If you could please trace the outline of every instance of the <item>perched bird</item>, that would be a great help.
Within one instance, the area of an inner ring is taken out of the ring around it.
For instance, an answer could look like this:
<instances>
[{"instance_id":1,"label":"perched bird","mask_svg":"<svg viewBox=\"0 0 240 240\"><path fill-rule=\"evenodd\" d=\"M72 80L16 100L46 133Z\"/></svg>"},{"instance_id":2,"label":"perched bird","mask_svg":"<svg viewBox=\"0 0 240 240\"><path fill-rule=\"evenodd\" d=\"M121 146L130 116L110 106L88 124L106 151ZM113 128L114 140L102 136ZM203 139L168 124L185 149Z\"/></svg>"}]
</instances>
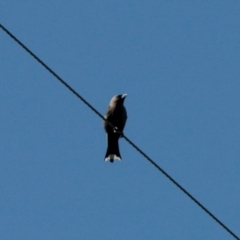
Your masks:
<instances>
[{"instance_id":1,"label":"perched bird","mask_svg":"<svg viewBox=\"0 0 240 240\"><path fill-rule=\"evenodd\" d=\"M105 121L104 122L104 128L107 134L107 144L108 144L106 153L105 157L105 161L111 160L109 161L112 162L114 161L114 159L121 160L121 157L119 149L118 141L121 136L119 132L122 132L124 128L127 118L127 113L125 108L123 104L127 94L121 94L113 97L111 100L106 113L105 118L107 120L115 127L116 127L118 131L111 126Z\"/></svg>"}]
</instances>

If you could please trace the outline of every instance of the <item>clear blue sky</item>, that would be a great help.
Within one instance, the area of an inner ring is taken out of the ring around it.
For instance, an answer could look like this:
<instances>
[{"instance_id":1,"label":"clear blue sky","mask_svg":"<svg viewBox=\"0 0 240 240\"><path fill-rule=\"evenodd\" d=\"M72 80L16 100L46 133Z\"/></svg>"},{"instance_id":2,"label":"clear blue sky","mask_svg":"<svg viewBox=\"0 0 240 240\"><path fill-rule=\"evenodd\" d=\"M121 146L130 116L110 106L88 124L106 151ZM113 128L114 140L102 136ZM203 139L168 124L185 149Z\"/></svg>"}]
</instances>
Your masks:
<instances>
[{"instance_id":1,"label":"clear blue sky","mask_svg":"<svg viewBox=\"0 0 240 240\"><path fill-rule=\"evenodd\" d=\"M104 115L111 96L121 93L128 93L125 104L129 115L124 133L240 237L240 110L240 1L210 1L65 1L2 1L0 3L0 22L6 27ZM224 240L233 238L127 143L124 139L119 140L123 161L112 164L103 160L106 149L106 137L100 119L0 29L0 43L1 49L0 70L0 238L6 240L33 240L124 239L210 240L215 239Z\"/></svg>"}]
</instances>

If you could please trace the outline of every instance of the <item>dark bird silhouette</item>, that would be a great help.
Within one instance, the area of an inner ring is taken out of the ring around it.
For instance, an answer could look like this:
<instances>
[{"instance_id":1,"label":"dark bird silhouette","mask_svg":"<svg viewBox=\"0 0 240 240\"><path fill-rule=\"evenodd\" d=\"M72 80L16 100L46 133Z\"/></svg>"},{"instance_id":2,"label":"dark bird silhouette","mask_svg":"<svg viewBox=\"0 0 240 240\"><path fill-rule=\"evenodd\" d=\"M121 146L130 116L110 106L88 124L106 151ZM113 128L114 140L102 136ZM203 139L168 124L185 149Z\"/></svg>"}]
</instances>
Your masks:
<instances>
[{"instance_id":1,"label":"dark bird silhouette","mask_svg":"<svg viewBox=\"0 0 240 240\"><path fill-rule=\"evenodd\" d=\"M123 131L127 118L127 113L125 108L123 104L127 94L121 94L113 97L111 100L106 113L105 118L107 120L115 127L121 132ZM105 121L104 122L104 128L107 134L107 144L108 144L106 153L105 157L105 161L109 161L113 163L114 159L121 160L121 157L119 149L118 141L121 136L118 132L114 129Z\"/></svg>"}]
</instances>

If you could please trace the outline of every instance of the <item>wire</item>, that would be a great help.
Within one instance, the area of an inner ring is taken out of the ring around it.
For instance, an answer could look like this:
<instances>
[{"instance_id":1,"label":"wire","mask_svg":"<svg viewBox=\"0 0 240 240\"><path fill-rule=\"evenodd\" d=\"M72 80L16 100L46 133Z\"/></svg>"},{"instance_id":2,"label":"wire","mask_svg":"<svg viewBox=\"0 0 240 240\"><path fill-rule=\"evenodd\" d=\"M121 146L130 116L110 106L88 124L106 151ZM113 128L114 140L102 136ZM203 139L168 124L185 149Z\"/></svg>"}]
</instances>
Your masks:
<instances>
[{"instance_id":1,"label":"wire","mask_svg":"<svg viewBox=\"0 0 240 240\"><path fill-rule=\"evenodd\" d=\"M152 164L160 171L174 184L183 192L193 201L203 210L219 224L228 232L235 238L238 240L240 240L240 238L234 233L222 222L213 214L202 204L194 197L184 188L175 180L166 172L157 164L147 155L138 147L130 140L125 136L124 137L129 144L130 144L141 154Z\"/></svg>"},{"instance_id":2,"label":"wire","mask_svg":"<svg viewBox=\"0 0 240 240\"><path fill-rule=\"evenodd\" d=\"M116 127L104 118L104 116L98 111L89 103L78 93L67 83L57 74L49 67L38 57L19 40L9 31L0 23L0 26L3 30L6 33L16 42L24 49L36 60L54 76L66 87L74 94L85 104L93 111L102 119L108 123L111 127L115 128L118 133L121 134L124 139L132 146L142 155L161 172L175 185L184 193L203 210L211 217L230 234L235 238L235 239L240 240L240 238L232 231L203 205L175 180L157 164L145 153L137 146L127 137L122 133L118 131Z\"/></svg>"}]
</instances>

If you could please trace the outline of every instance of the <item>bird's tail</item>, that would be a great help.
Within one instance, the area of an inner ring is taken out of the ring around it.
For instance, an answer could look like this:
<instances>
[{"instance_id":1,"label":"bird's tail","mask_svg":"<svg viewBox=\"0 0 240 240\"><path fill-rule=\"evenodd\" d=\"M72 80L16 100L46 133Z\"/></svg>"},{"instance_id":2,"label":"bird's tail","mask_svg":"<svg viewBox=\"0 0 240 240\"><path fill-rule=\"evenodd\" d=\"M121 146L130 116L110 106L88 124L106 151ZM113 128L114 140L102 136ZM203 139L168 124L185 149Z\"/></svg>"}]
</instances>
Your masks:
<instances>
[{"instance_id":1,"label":"bird's tail","mask_svg":"<svg viewBox=\"0 0 240 240\"><path fill-rule=\"evenodd\" d=\"M109 161L112 162L115 160L113 159L120 160L121 160L121 156L120 154L119 147L118 143L119 135L115 133L111 134L107 134L107 141L108 145L107 150L105 157L105 161Z\"/></svg>"}]
</instances>

